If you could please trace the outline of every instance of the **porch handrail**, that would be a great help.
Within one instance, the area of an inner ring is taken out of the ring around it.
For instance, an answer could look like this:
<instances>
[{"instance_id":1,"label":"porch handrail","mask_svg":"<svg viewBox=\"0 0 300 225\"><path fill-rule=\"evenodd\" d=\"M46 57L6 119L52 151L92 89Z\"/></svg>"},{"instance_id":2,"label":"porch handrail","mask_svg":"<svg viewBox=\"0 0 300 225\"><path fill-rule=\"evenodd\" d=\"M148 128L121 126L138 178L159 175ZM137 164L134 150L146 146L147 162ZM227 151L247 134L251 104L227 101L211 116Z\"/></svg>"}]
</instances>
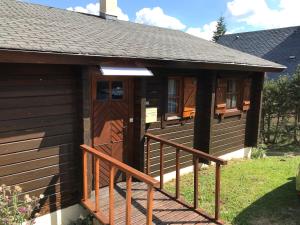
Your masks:
<instances>
[{"instance_id":1,"label":"porch handrail","mask_svg":"<svg viewBox=\"0 0 300 225\"><path fill-rule=\"evenodd\" d=\"M83 151L83 197L82 201L85 206L94 213L96 214L97 219L99 219L101 223L106 224L114 225L114 183L115 169L118 169L126 174L126 225L131 225L131 211L132 181L132 177L133 177L147 184L148 185L147 196L147 225L152 224L153 202L154 188L159 187L159 181L150 176L143 173L123 163L116 159L93 148L85 144L80 146ZM107 218L100 209L99 202L99 188L100 166L100 160L106 162L110 164L109 175L109 218ZM87 165L88 161L87 157L90 153L94 159L94 167L95 165L94 174L95 203L94 204L88 200L88 182Z\"/></svg>"},{"instance_id":2,"label":"porch handrail","mask_svg":"<svg viewBox=\"0 0 300 225\"><path fill-rule=\"evenodd\" d=\"M147 138L146 145L146 151L147 155L146 162L146 174L150 175L150 159L151 161L150 152L150 141L153 140L160 143L160 187L159 189L164 193L175 200L192 209L200 213L210 219L214 219L217 223L224 224L220 219L220 187L221 169L221 165L226 165L228 161L213 156L199 150L182 145L175 142L170 141L149 133L146 133L145 136ZM201 209L199 207L199 159L202 159L214 162L216 166L215 177L215 213L214 217L210 216ZM194 196L193 206L191 206L181 199L180 192L180 154L181 150L187 152L193 155L193 162L194 170L193 168L194 178ZM176 167L175 190L175 198L164 190L164 144L175 148L176 152L175 161Z\"/></svg>"},{"instance_id":3,"label":"porch handrail","mask_svg":"<svg viewBox=\"0 0 300 225\"><path fill-rule=\"evenodd\" d=\"M221 165L226 165L227 163L227 161L217 157L211 155L199 150L185 146L181 144L167 140L152 134L146 132L145 137L152 139L165 144L171 146L175 148L178 148L182 150L197 156L200 158L207 159L205 160L211 161L217 163Z\"/></svg>"}]
</instances>

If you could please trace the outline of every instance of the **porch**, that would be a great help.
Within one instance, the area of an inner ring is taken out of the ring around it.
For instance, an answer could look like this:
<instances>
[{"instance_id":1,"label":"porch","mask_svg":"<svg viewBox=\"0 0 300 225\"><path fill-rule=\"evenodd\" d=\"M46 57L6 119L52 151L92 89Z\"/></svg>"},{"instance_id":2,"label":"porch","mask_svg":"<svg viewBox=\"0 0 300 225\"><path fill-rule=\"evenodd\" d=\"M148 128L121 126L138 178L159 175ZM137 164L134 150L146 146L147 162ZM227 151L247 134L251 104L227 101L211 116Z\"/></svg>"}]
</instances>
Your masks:
<instances>
[{"instance_id":1,"label":"porch","mask_svg":"<svg viewBox=\"0 0 300 225\"><path fill-rule=\"evenodd\" d=\"M153 224L216 224L216 223L200 214L194 211L160 191L155 188L153 195L153 218L152 220ZM146 224L147 204L147 185L142 182L132 182L131 219L131 224L137 224L139 225ZM126 182L120 182L115 184L114 209L115 213L114 219L114 223L122 225L126 223ZM100 188L99 203L97 204L101 205L101 209L105 215L109 214L109 187ZM95 200L95 194L94 191L88 204L92 204Z\"/></svg>"},{"instance_id":2,"label":"porch","mask_svg":"<svg viewBox=\"0 0 300 225\"><path fill-rule=\"evenodd\" d=\"M103 224L145 224L224 224L220 220L220 171L221 165L225 165L228 162L195 149L166 140L154 135L148 133L144 135L147 139L147 165L151 164L149 155L150 149L150 142L158 142L160 145L160 181L159 181L148 175L150 171L148 166L145 174L106 154L86 145L82 145L83 155L83 192L82 205L91 212L98 221ZM199 160L203 160L214 163L216 169L215 180L215 216L212 216L207 214L204 210L199 207ZM180 157L182 151L193 155L194 181L194 201L193 205L187 204L180 194ZM175 161L176 167L176 192L174 196L164 190L164 146L172 147L176 149L176 157ZM108 186L100 188L100 171L105 163L108 165ZM116 182L115 174L122 174L126 182ZM93 174L88 174L88 161L93 162ZM95 177L91 183L91 176Z\"/></svg>"}]
</instances>

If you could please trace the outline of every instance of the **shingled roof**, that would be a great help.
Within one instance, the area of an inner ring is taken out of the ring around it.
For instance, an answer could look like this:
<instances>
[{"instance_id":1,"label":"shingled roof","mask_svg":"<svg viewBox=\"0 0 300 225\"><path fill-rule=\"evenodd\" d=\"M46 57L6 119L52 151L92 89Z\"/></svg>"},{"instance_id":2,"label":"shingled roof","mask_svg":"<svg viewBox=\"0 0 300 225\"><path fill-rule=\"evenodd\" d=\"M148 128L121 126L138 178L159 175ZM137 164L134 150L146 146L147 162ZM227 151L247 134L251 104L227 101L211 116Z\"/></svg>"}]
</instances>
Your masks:
<instances>
[{"instance_id":1,"label":"shingled roof","mask_svg":"<svg viewBox=\"0 0 300 225\"><path fill-rule=\"evenodd\" d=\"M265 68L266 71L274 68L280 70L284 66L216 44L190 35L184 32L116 20L108 20L102 19L96 16L73 12L61 9L16 1L12 0L0 0L0 49L16 50L81 55L111 57L149 59L179 61L198 62L236 65Z\"/></svg>"},{"instance_id":2,"label":"shingled roof","mask_svg":"<svg viewBox=\"0 0 300 225\"><path fill-rule=\"evenodd\" d=\"M231 48L263 58L269 60L279 63L288 67L281 73L288 73L290 74L294 72L298 64L300 64L300 26L296 26L294 27L290 27L258 31L241 33L230 34L222 36L218 41L218 43Z\"/></svg>"}]
</instances>

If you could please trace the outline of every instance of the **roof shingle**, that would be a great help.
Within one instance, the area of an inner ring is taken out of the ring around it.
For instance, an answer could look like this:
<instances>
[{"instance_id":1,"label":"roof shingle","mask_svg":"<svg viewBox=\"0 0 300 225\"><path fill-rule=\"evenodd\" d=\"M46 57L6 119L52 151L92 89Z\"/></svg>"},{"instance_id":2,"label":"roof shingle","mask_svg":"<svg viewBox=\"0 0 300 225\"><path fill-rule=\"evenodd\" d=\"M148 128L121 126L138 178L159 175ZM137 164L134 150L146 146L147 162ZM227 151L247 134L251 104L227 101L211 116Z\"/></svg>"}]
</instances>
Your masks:
<instances>
[{"instance_id":1,"label":"roof shingle","mask_svg":"<svg viewBox=\"0 0 300 225\"><path fill-rule=\"evenodd\" d=\"M116 20L108 20L102 19L96 16L88 15L50 7L10 0L0 0L0 49L6 49L73 54L96 56L150 59L180 61L200 62L243 65L270 68L282 68L282 66L220 45L189 35L184 32Z\"/></svg>"},{"instance_id":2,"label":"roof shingle","mask_svg":"<svg viewBox=\"0 0 300 225\"><path fill-rule=\"evenodd\" d=\"M257 31L240 33L230 34L222 36L218 41L218 43L231 48L263 58L269 60L279 63L288 67L281 73L288 73L290 74L294 72L298 64L300 64L300 26L296 26L294 27L290 27L275 29ZM295 58L290 58L290 56L295 56ZM274 74L270 74L271 76Z\"/></svg>"}]
</instances>

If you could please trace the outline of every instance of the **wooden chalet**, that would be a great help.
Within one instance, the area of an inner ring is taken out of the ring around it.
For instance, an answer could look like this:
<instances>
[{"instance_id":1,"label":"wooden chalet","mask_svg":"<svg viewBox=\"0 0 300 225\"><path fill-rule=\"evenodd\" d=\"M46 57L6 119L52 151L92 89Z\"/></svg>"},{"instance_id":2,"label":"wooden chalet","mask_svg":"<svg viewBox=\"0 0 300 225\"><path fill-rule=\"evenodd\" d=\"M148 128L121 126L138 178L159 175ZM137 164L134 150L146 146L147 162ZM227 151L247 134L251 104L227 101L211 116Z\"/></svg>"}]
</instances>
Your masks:
<instances>
[{"instance_id":1,"label":"wooden chalet","mask_svg":"<svg viewBox=\"0 0 300 225\"><path fill-rule=\"evenodd\" d=\"M264 72L274 72L283 70L284 66L191 36L183 32L116 20L107 10L113 1L105 1L102 5L101 16L88 15L14 0L0 0L0 184L20 185L25 193L32 195L44 194L40 211L43 216L37 219L37 224L67 224L56 219L71 216L75 221L79 214L73 210L74 205L80 204L104 224L210 224L220 223L220 167L227 162L218 156L256 145L258 135ZM200 209L198 181L198 171L201 164L211 162L216 166L215 214L210 216ZM180 173L190 167L194 173L194 205L184 203L180 194ZM176 177L176 192L174 196L164 191L164 182L168 173Z\"/></svg>"}]
</instances>

